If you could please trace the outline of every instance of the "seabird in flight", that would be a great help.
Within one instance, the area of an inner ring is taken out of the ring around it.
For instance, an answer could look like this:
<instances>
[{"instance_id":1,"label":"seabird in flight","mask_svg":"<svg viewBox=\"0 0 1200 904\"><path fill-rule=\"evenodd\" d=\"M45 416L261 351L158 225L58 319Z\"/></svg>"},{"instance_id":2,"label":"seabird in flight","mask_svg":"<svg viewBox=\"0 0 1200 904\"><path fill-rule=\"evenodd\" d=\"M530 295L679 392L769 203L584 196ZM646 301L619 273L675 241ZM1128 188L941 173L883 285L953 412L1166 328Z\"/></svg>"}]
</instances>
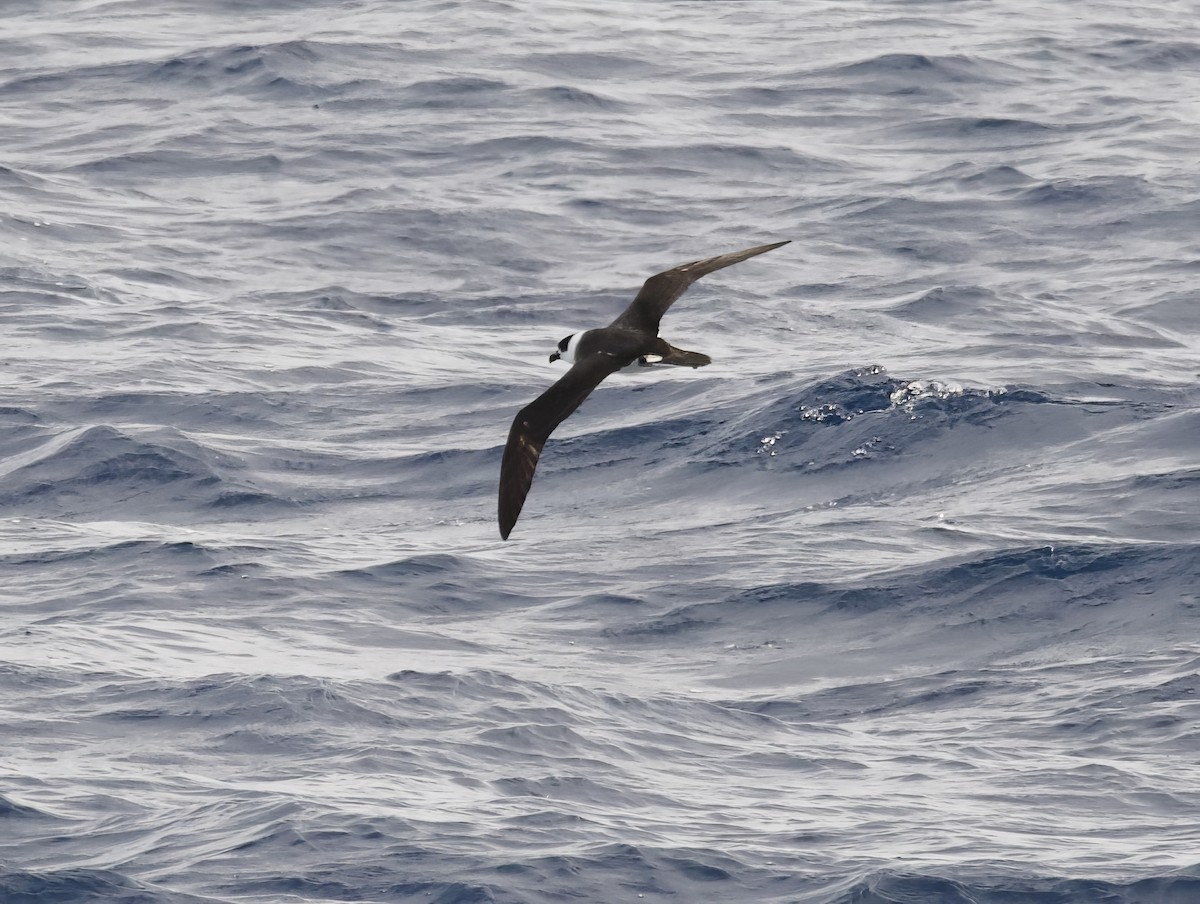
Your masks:
<instances>
[{"instance_id":1,"label":"seabird in flight","mask_svg":"<svg viewBox=\"0 0 1200 904\"><path fill-rule=\"evenodd\" d=\"M519 516L529 490L544 443L559 424L568 417L607 376L628 366L662 364L697 367L712 363L708 355L676 348L658 336L660 320L669 307L700 277L789 243L783 241L688 263L650 277L624 312L608 326L575 333L560 340L549 362L561 359L573 364L566 374L544 393L517 413L511 427L503 456L499 486L499 530L506 541Z\"/></svg>"}]
</instances>

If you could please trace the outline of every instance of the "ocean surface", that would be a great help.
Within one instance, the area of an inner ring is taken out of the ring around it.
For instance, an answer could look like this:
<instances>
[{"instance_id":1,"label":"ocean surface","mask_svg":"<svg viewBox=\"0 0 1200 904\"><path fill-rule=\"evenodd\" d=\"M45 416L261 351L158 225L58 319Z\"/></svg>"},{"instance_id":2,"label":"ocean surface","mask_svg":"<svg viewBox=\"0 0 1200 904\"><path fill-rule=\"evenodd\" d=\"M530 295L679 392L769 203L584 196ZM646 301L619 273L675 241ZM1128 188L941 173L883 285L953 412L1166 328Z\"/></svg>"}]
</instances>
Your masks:
<instances>
[{"instance_id":1,"label":"ocean surface","mask_svg":"<svg viewBox=\"0 0 1200 904\"><path fill-rule=\"evenodd\" d=\"M901 0L607 0L206 0L10 0L0 13L0 901L4 904L548 904L552 902L788 904L1190 904L1200 901L1200 24L1194 3ZM609 378L551 439L513 538L501 542L495 517L499 460L513 415L564 372L546 359L563 335L612 320L649 275L687 261L788 238L792 244L701 279L664 318L663 336L715 359L702 370L656 367Z\"/></svg>"}]
</instances>

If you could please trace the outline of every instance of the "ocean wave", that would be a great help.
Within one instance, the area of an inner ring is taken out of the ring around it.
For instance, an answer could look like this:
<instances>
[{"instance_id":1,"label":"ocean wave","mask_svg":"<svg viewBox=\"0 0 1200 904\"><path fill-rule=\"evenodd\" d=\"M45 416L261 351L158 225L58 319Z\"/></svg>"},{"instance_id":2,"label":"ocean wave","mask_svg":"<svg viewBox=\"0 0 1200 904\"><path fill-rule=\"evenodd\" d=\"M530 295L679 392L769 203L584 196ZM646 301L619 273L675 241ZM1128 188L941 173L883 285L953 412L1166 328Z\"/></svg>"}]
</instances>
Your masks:
<instances>
[{"instance_id":1,"label":"ocean wave","mask_svg":"<svg viewBox=\"0 0 1200 904\"><path fill-rule=\"evenodd\" d=\"M7 904L226 904L225 899L177 892L153 884L140 882L114 870L81 868L65 870L25 871L0 868L0 892Z\"/></svg>"},{"instance_id":2,"label":"ocean wave","mask_svg":"<svg viewBox=\"0 0 1200 904\"><path fill-rule=\"evenodd\" d=\"M1133 904L1144 901L1181 902L1200 893L1200 878L1190 875L1157 876L1128 883L1109 882L1068 877L1048 877L1036 879L1014 879L1006 877L955 880L946 877L887 871L861 880L830 904L904 904L916 900L943 902L970 901L976 904L1004 904L1016 900L1030 904L1092 904L1101 900L1115 904Z\"/></svg>"},{"instance_id":3,"label":"ocean wave","mask_svg":"<svg viewBox=\"0 0 1200 904\"><path fill-rule=\"evenodd\" d=\"M981 644L1026 655L1042 647L1060 645L1075 631L1117 627L1129 638L1139 634L1165 636L1185 634L1193 615L1186 588L1200 577L1200 548L1193 544L1067 544L985 552L922 564L851 581L790 581L747 588L721 599L675 607L648 620L636 614L621 617L618 610L605 634L613 637L678 638L680 634L737 638L759 635L782 637L803 633L803 626L815 617L833 620L871 618L894 626L890 638L884 628L874 641L880 649L901 641L908 632L899 623L910 622L928 634L959 635L964 653L978 655ZM1124 588L1138 586L1137 600L1131 599Z\"/></svg>"},{"instance_id":4,"label":"ocean wave","mask_svg":"<svg viewBox=\"0 0 1200 904\"><path fill-rule=\"evenodd\" d=\"M190 439L179 431L161 428L142 430L100 425L49 433L37 446L9 460L0 481L0 505L24 514L58 517L67 514L99 514L124 509L130 512L149 511L187 500L189 507L244 505L255 502L287 505L288 500L240 481L235 475L244 468L232 457Z\"/></svg>"}]
</instances>

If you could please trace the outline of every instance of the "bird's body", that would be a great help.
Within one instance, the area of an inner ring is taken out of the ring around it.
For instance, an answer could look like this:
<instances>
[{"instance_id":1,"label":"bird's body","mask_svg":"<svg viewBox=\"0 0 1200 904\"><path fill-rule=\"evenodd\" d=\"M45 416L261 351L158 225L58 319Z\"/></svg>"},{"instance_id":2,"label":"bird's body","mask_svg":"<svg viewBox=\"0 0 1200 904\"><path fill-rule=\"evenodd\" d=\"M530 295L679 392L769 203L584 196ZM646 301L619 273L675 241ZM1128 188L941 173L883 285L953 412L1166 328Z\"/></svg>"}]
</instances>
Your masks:
<instances>
[{"instance_id":1,"label":"bird's body","mask_svg":"<svg viewBox=\"0 0 1200 904\"><path fill-rule=\"evenodd\" d=\"M611 355L620 362L619 370L662 363L698 367L711 363L711 359L704 354L676 349L660 337L624 328L612 326L585 331L566 337L560 343L562 350L551 355L550 361L561 360L574 364L596 353ZM694 356L685 360L683 356Z\"/></svg>"},{"instance_id":2,"label":"bird's body","mask_svg":"<svg viewBox=\"0 0 1200 904\"><path fill-rule=\"evenodd\" d=\"M644 333L613 327L605 327L586 331L566 337L566 346L562 352L557 352L552 356L552 360L563 360L572 364L598 353L607 354L623 361L622 368L632 365L636 359L646 355L655 353L658 337L649 337Z\"/></svg>"},{"instance_id":3,"label":"bird's body","mask_svg":"<svg viewBox=\"0 0 1200 904\"><path fill-rule=\"evenodd\" d=\"M658 336L660 318L697 278L783 245L784 241L685 264L649 278L628 308L609 326L573 334L562 339L549 361L563 360L573 364L567 374L517 414L510 430L502 462L499 490L499 525L502 538L507 539L520 513L532 481L542 447L555 428L578 407L596 386L612 373L630 366L660 364L697 367L712 363L707 355L676 348Z\"/></svg>"}]
</instances>

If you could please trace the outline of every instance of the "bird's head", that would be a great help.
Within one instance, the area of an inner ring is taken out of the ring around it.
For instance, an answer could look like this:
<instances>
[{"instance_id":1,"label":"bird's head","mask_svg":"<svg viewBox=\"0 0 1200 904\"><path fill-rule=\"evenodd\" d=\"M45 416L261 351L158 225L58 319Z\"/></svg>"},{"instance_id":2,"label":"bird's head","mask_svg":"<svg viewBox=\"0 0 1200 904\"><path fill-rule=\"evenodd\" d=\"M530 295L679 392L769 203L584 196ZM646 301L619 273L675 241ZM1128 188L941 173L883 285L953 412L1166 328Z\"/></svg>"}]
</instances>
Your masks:
<instances>
[{"instance_id":1,"label":"bird's head","mask_svg":"<svg viewBox=\"0 0 1200 904\"><path fill-rule=\"evenodd\" d=\"M574 354L577 343L576 334L571 334L560 340L557 344L557 350L548 357L551 363L560 359L572 363L574 362Z\"/></svg>"}]
</instances>

